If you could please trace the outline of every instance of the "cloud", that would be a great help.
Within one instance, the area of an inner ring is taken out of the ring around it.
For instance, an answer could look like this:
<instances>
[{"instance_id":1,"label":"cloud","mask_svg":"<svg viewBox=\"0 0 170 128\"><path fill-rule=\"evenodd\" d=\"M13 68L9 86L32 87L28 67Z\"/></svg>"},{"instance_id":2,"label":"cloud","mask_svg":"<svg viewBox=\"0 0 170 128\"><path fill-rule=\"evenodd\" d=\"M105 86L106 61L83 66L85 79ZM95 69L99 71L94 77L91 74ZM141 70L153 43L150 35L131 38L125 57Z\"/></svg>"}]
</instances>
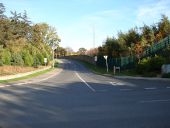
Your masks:
<instances>
[{"instance_id":1,"label":"cloud","mask_svg":"<svg viewBox=\"0 0 170 128\"><path fill-rule=\"evenodd\" d=\"M137 13L137 22L135 22L139 25L144 24L142 23L152 24L158 22L160 19L161 14L166 14L164 15L170 16L170 11L169 9L170 5L170 1L168 0L156 0L158 1L154 1L154 3L149 4L139 7Z\"/></svg>"}]
</instances>

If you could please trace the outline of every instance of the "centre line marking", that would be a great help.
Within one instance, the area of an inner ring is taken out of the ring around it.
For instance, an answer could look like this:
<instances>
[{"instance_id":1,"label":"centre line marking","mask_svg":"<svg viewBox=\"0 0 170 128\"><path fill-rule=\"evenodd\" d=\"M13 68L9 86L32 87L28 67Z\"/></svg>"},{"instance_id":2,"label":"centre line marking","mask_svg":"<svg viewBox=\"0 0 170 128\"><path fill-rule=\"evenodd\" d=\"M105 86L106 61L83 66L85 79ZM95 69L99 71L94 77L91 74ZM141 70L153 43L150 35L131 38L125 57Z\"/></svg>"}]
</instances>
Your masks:
<instances>
[{"instance_id":1,"label":"centre line marking","mask_svg":"<svg viewBox=\"0 0 170 128\"><path fill-rule=\"evenodd\" d=\"M146 90L153 90L157 88L152 87L154 88L143 88Z\"/></svg>"},{"instance_id":2,"label":"centre line marking","mask_svg":"<svg viewBox=\"0 0 170 128\"><path fill-rule=\"evenodd\" d=\"M120 91L132 91L132 89L120 89Z\"/></svg>"},{"instance_id":3,"label":"centre line marking","mask_svg":"<svg viewBox=\"0 0 170 128\"><path fill-rule=\"evenodd\" d=\"M87 87L94 92L96 92L96 90L89 85L76 71L75 73L76 75Z\"/></svg>"},{"instance_id":4,"label":"centre line marking","mask_svg":"<svg viewBox=\"0 0 170 128\"><path fill-rule=\"evenodd\" d=\"M165 87L168 89L170 89L170 87Z\"/></svg>"}]
</instances>

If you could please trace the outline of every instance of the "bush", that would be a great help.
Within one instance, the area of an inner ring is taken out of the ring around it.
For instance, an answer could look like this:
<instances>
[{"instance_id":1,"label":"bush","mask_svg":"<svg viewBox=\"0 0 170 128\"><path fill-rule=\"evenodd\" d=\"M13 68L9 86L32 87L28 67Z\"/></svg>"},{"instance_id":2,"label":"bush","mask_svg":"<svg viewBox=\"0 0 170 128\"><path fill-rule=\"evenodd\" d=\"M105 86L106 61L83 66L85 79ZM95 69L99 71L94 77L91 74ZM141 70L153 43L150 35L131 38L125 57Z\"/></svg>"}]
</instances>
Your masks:
<instances>
[{"instance_id":1,"label":"bush","mask_svg":"<svg viewBox=\"0 0 170 128\"><path fill-rule=\"evenodd\" d=\"M12 55L12 65L23 66L24 64L24 62L20 53L15 53L13 54Z\"/></svg>"},{"instance_id":2,"label":"bush","mask_svg":"<svg viewBox=\"0 0 170 128\"><path fill-rule=\"evenodd\" d=\"M145 58L141 60L139 64L137 64L136 69L137 72L141 74L144 74L149 71L150 67L150 58Z\"/></svg>"},{"instance_id":3,"label":"bush","mask_svg":"<svg viewBox=\"0 0 170 128\"><path fill-rule=\"evenodd\" d=\"M0 60L0 66L3 66L3 63L1 59Z\"/></svg>"},{"instance_id":4,"label":"bush","mask_svg":"<svg viewBox=\"0 0 170 128\"><path fill-rule=\"evenodd\" d=\"M165 73L167 74L163 74L162 77L165 78L170 78L170 73Z\"/></svg>"},{"instance_id":5,"label":"bush","mask_svg":"<svg viewBox=\"0 0 170 128\"><path fill-rule=\"evenodd\" d=\"M37 56L34 56L34 57L33 61L34 59L33 66L33 67L38 68L38 67L40 64L40 62Z\"/></svg>"},{"instance_id":6,"label":"bush","mask_svg":"<svg viewBox=\"0 0 170 128\"><path fill-rule=\"evenodd\" d=\"M4 49L2 53L2 63L6 65L11 65L11 53L8 51L10 50Z\"/></svg>"},{"instance_id":7,"label":"bush","mask_svg":"<svg viewBox=\"0 0 170 128\"><path fill-rule=\"evenodd\" d=\"M39 54L38 52L37 57L41 66L42 65L44 64L44 57L40 52Z\"/></svg>"},{"instance_id":8,"label":"bush","mask_svg":"<svg viewBox=\"0 0 170 128\"><path fill-rule=\"evenodd\" d=\"M150 71L156 71L160 72L161 70L161 66L166 63L166 59L160 56L157 56L153 57L150 61Z\"/></svg>"},{"instance_id":9,"label":"bush","mask_svg":"<svg viewBox=\"0 0 170 128\"><path fill-rule=\"evenodd\" d=\"M97 63L96 61L97 66L102 67L106 67L106 61L102 55L98 55L97 58Z\"/></svg>"},{"instance_id":10,"label":"bush","mask_svg":"<svg viewBox=\"0 0 170 128\"><path fill-rule=\"evenodd\" d=\"M27 66L32 66L34 62L33 58L29 52L28 50L24 50L22 53L22 56L24 61L24 65Z\"/></svg>"},{"instance_id":11,"label":"bush","mask_svg":"<svg viewBox=\"0 0 170 128\"><path fill-rule=\"evenodd\" d=\"M140 63L138 64L137 65L136 70L138 73L145 74L148 72L161 72L161 66L166 63L166 61L164 57L158 56L156 56L152 58L146 58L142 59Z\"/></svg>"}]
</instances>

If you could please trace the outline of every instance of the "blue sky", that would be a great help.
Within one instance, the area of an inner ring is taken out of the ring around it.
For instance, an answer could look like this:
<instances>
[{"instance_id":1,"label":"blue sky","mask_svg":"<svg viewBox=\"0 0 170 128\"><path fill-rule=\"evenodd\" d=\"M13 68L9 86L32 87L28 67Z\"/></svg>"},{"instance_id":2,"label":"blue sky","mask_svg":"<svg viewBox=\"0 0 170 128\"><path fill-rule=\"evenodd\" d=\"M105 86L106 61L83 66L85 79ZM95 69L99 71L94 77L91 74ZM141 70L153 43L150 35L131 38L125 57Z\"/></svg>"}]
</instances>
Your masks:
<instances>
[{"instance_id":1,"label":"blue sky","mask_svg":"<svg viewBox=\"0 0 170 128\"><path fill-rule=\"evenodd\" d=\"M60 45L64 47L72 47L75 51L79 49L77 48L84 47L88 49L93 48L93 28L95 28L95 47L102 45L102 42L108 37L116 36L119 31L127 32L131 28L138 26L138 27L143 26L144 23L148 25L158 22L161 18L161 14L164 14L170 17L170 1L168 0L124 0L0 0L6 7L6 13L9 17L11 11L23 12L26 10L30 19L34 23L40 23L45 22L52 26L56 27L58 33L61 38L61 42Z\"/></svg>"}]
</instances>

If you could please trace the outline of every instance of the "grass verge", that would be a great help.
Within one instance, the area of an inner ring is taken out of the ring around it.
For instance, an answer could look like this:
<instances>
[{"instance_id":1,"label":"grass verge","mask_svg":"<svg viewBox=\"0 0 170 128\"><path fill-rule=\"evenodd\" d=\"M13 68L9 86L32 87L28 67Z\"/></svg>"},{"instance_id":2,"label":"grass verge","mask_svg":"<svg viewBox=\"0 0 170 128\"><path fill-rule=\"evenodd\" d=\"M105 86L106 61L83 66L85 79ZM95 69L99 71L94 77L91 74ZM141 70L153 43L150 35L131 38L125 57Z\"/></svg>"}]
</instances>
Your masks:
<instances>
[{"instance_id":1,"label":"grass verge","mask_svg":"<svg viewBox=\"0 0 170 128\"><path fill-rule=\"evenodd\" d=\"M137 73L135 69L126 70L122 70L119 74L119 72L116 72L116 74L113 73L113 69L112 72L110 69L108 73L106 72L106 68L102 68L94 65L87 62L82 61L78 61L85 66L93 72L97 74L104 75L102 74L107 74L112 76L116 75L117 76L131 76L136 77L140 76L145 77L155 77L158 75L156 73L148 72L145 74L141 74Z\"/></svg>"},{"instance_id":2,"label":"grass verge","mask_svg":"<svg viewBox=\"0 0 170 128\"><path fill-rule=\"evenodd\" d=\"M42 71L32 74L26 76L13 79L5 80L0 80L0 83L7 83L16 81L21 80L32 78L49 72L55 69L53 68L52 68Z\"/></svg>"}]
</instances>

